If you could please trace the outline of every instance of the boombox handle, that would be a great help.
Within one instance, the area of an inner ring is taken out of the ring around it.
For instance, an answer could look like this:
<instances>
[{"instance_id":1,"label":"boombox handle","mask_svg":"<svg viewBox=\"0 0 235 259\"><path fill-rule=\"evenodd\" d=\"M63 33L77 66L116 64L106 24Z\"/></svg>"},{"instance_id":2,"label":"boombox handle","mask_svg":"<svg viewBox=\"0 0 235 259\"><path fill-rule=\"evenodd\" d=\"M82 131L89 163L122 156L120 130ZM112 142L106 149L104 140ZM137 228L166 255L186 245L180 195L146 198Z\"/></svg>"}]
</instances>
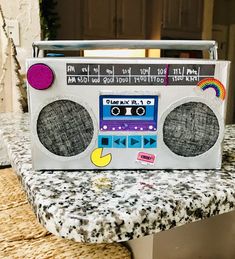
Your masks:
<instances>
[{"instance_id":1,"label":"boombox handle","mask_svg":"<svg viewBox=\"0 0 235 259\"><path fill-rule=\"evenodd\" d=\"M217 52L218 46L216 41L192 40L82 40L78 41L37 41L33 43L33 57L38 57L40 50L68 50L72 51L77 50L83 50L106 49L125 49L123 48L130 49L158 49L189 50L208 50L210 55L210 59L214 60L218 60L218 54Z\"/></svg>"}]
</instances>

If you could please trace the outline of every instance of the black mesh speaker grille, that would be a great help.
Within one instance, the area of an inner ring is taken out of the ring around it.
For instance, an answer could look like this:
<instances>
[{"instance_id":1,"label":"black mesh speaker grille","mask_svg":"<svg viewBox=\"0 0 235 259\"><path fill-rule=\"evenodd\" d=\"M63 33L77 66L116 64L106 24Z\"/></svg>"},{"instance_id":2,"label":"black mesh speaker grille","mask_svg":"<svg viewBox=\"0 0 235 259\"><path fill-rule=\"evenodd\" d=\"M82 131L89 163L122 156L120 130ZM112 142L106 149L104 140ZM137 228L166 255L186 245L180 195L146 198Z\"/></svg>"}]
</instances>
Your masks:
<instances>
[{"instance_id":1,"label":"black mesh speaker grille","mask_svg":"<svg viewBox=\"0 0 235 259\"><path fill-rule=\"evenodd\" d=\"M61 156L68 157L76 155L81 153L87 148L91 141L93 137L94 132L94 128L92 119L87 110L81 105L75 102L68 100L59 100L51 103L44 107L41 111L38 118L37 123L37 133L40 141L44 147L54 154Z\"/></svg>"},{"instance_id":2,"label":"black mesh speaker grille","mask_svg":"<svg viewBox=\"0 0 235 259\"><path fill-rule=\"evenodd\" d=\"M171 151L178 155L186 157L193 157L204 153L210 149L216 142L218 138L219 134L219 125L218 120L216 116L212 110L205 104L200 102L188 102L177 107L167 115L163 127L163 138L164 142L168 147Z\"/></svg>"}]
</instances>

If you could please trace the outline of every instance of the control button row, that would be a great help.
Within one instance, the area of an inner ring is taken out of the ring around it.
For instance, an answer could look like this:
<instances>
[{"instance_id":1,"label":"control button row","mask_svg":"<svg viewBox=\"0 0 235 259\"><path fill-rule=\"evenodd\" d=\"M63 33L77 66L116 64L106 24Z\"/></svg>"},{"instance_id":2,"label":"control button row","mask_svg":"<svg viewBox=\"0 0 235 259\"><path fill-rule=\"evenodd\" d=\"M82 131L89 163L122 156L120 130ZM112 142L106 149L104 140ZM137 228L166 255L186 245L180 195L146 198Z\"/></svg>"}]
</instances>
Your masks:
<instances>
[{"instance_id":1,"label":"control button row","mask_svg":"<svg viewBox=\"0 0 235 259\"><path fill-rule=\"evenodd\" d=\"M143 136L139 135L121 136L102 135L98 135L98 147L101 148L156 148L157 146L157 136L155 135L147 135Z\"/></svg>"}]
</instances>

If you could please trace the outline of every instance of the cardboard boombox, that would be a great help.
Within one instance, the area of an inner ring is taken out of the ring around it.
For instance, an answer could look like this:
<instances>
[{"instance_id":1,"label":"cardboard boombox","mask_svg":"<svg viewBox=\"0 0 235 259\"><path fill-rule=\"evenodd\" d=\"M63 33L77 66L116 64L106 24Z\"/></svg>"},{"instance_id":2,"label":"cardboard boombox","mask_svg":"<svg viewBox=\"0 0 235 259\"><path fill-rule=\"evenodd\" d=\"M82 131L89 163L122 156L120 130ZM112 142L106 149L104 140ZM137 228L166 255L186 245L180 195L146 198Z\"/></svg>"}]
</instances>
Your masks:
<instances>
[{"instance_id":1,"label":"cardboard boombox","mask_svg":"<svg viewBox=\"0 0 235 259\"><path fill-rule=\"evenodd\" d=\"M226 90L228 86L229 61L217 61L217 44L213 41L124 41L43 41L33 43L34 57L27 60L27 75L31 125L32 155L34 169L40 170L47 169L193 169L221 168L222 145L226 104ZM176 59L154 58L97 58L75 57L38 57L39 50L66 50L105 49L110 48L138 48L151 49L156 48L209 50L211 59Z\"/></svg>"}]
</instances>

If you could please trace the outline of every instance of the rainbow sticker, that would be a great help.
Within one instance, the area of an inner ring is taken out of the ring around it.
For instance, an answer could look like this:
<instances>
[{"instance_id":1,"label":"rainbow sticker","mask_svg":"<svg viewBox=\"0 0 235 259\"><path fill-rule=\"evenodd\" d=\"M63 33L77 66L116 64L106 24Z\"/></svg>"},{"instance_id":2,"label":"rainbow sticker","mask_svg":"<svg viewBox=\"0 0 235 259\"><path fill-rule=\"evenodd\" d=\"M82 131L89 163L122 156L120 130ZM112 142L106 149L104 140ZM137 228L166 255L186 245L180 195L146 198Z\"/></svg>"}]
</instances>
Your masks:
<instances>
[{"instance_id":1,"label":"rainbow sticker","mask_svg":"<svg viewBox=\"0 0 235 259\"><path fill-rule=\"evenodd\" d=\"M219 80L212 78L207 78L202 80L198 83L198 87L202 90L204 91L210 88L214 89L216 93L216 97L217 97L223 100L225 99L226 93L225 87L223 85Z\"/></svg>"}]
</instances>

